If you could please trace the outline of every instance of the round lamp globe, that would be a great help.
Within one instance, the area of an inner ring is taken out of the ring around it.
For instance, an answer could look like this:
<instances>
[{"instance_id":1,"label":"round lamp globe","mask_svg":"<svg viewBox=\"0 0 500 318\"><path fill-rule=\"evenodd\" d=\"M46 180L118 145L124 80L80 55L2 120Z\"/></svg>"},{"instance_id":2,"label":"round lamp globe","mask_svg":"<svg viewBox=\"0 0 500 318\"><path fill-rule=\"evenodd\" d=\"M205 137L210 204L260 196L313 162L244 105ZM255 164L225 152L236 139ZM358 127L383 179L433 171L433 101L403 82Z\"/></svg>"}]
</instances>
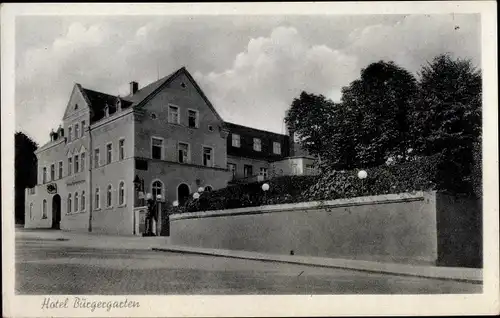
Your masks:
<instances>
[{"instance_id":1,"label":"round lamp globe","mask_svg":"<svg viewBox=\"0 0 500 318\"><path fill-rule=\"evenodd\" d=\"M198 199L200 197L199 192L198 194L197 192L193 194L193 198L196 199Z\"/></svg>"},{"instance_id":2,"label":"round lamp globe","mask_svg":"<svg viewBox=\"0 0 500 318\"><path fill-rule=\"evenodd\" d=\"M358 178L361 179L365 179L367 176L367 172L364 170L362 170L358 172Z\"/></svg>"},{"instance_id":3,"label":"round lamp globe","mask_svg":"<svg viewBox=\"0 0 500 318\"><path fill-rule=\"evenodd\" d=\"M264 191L268 191L270 187L268 183L264 183L262 186L262 190Z\"/></svg>"},{"instance_id":4,"label":"round lamp globe","mask_svg":"<svg viewBox=\"0 0 500 318\"><path fill-rule=\"evenodd\" d=\"M180 204L179 203L176 199L176 201L173 201L172 205L175 207L176 207Z\"/></svg>"}]
</instances>

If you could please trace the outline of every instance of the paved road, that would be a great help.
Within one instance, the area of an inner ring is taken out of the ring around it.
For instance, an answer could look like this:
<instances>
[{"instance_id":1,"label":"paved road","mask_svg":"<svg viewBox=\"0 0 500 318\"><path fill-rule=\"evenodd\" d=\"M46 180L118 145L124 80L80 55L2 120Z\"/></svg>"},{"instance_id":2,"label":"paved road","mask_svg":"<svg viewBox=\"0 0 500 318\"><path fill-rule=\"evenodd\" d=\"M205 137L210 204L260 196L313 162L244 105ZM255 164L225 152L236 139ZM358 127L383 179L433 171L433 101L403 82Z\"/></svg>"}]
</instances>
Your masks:
<instances>
[{"instance_id":1,"label":"paved road","mask_svg":"<svg viewBox=\"0 0 500 318\"><path fill-rule=\"evenodd\" d=\"M16 238L16 292L20 294L161 294L287 294L383 294L458 293L481 293L481 285L449 281L365 273L361 272L276 263L242 260L217 257L190 255L140 250L89 248L66 246L61 242L54 240L26 238Z\"/></svg>"}]
</instances>

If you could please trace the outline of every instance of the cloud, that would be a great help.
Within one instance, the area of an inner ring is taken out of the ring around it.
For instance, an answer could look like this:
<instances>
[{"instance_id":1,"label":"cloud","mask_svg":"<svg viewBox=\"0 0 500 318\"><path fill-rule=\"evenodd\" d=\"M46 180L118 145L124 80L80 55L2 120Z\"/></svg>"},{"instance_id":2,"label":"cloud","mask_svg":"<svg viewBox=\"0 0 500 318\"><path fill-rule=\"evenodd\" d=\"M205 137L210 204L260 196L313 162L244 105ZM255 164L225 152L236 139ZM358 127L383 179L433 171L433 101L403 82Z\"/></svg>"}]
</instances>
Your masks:
<instances>
[{"instance_id":1,"label":"cloud","mask_svg":"<svg viewBox=\"0 0 500 318\"><path fill-rule=\"evenodd\" d=\"M220 111L222 117L229 121L251 125L257 128L268 129L279 132L283 132L282 122L285 111L289 106L294 98L303 90L315 93L321 93L326 95L340 89L341 85L355 78L356 72L356 58L323 45L317 45L308 41L294 27L277 27L266 37L253 38L249 42L245 50L237 55L231 68L219 73L212 72L207 74L196 73L196 78L207 91L212 100Z\"/></svg>"},{"instance_id":2,"label":"cloud","mask_svg":"<svg viewBox=\"0 0 500 318\"><path fill-rule=\"evenodd\" d=\"M282 116L293 100L303 90L339 100L341 88L359 76L360 70L371 62L382 59L391 60L415 73L422 64L439 54L449 52L458 57L471 57L476 65L480 66L480 21L477 15L412 15L400 16L234 17L183 16L169 17L103 17L55 19L33 17L20 19L16 42L16 128L27 132L41 143L47 141L49 129L59 125L73 85L77 82L88 88L114 94L128 94L128 82L134 80L143 86L183 66L187 67L225 120L277 132L283 132Z\"/></svg>"}]
</instances>

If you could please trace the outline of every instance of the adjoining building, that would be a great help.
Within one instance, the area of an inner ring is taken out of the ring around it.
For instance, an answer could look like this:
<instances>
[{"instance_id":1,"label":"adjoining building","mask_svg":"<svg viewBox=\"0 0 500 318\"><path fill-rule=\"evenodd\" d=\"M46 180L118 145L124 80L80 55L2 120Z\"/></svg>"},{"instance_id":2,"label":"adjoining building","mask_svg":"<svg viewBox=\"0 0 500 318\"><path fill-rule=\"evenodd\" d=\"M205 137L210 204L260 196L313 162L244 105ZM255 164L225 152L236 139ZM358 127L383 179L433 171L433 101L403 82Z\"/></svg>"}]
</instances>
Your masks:
<instances>
[{"instance_id":1,"label":"adjoining building","mask_svg":"<svg viewBox=\"0 0 500 318\"><path fill-rule=\"evenodd\" d=\"M169 75L140 89L137 82L130 82L130 94L123 97L111 95L84 88L80 84L75 84L64 113L61 126L50 134L50 141L36 151L38 162L38 181L36 187L26 189L25 228L59 228L67 230L100 232L109 234L136 235L136 219L134 208L138 201L138 192L134 186L134 180L140 179L144 185L144 191L152 194L155 199L160 194L162 203L167 204L176 200L181 202L200 187L210 190L222 188L238 180L246 182L256 179L266 179L278 175L315 173L307 168L315 159L298 151L292 134L278 134L224 122L188 71L183 67Z\"/></svg>"}]
</instances>

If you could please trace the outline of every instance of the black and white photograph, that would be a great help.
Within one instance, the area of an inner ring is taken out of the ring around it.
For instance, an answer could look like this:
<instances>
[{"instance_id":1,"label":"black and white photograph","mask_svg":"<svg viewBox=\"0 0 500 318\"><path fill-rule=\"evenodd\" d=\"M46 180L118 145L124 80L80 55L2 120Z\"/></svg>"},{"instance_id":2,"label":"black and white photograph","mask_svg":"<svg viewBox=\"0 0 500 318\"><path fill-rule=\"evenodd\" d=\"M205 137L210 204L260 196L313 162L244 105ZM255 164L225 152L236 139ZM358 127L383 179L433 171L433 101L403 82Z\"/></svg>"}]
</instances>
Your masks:
<instances>
[{"instance_id":1,"label":"black and white photograph","mask_svg":"<svg viewBox=\"0 0 500 318\"><path fill-rule=\"evenodd\" d=\"M246 316L378 314L481 313L498 313L498 130L496 2L426 2L233 4L100 4L3 5L2 12L2 181L3 277L7 276L9 303L4 302L4 317L131 316Z\"/></svg>"}]
</instances>

